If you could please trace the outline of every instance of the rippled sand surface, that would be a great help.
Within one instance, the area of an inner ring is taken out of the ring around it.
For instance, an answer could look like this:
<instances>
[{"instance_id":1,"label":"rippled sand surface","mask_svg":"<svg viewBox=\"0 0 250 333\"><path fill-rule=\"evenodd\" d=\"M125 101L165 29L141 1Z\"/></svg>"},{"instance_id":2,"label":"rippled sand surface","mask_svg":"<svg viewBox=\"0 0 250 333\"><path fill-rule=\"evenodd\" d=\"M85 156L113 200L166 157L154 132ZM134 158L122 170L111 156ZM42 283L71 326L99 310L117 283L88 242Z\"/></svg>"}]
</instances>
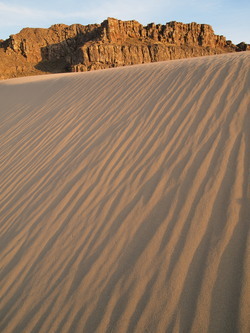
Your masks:
<instances>
[{"instance_id":1,"label":"rippled sand surface","mask_svg":"<svg viewBox=\"0 0 250 333\"><path fill-rule=\"evenodd\" d=\"M19 332L124 333L249 332L250 258L249 226L250 222L250 78L249 72L250 52L238 53L141 65L93 72L53 75L8 80L0 82L0 283L0 332Z\"/></svg>"}]
</instances>

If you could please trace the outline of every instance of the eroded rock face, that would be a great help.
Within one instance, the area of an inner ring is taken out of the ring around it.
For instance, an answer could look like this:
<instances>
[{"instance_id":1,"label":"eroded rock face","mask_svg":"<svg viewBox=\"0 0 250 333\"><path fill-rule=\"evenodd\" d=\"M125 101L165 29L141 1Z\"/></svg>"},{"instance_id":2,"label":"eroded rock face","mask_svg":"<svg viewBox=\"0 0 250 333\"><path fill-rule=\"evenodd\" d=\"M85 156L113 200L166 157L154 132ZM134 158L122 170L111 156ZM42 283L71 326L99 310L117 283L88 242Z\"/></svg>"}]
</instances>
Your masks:
<instances>
[{"instance_id":1,"label":"eroded rock face","mask_svg":"<svg viewBox=\"0 0 250 333\"><path fill-rule=\"evenodd\" d=\"M223 52L215 49L202 47L170 46L162 44L142 45L123 45L102 44L98 45L85 46L79 49L75 59L73 59L73 65L71 65L71 71L84 71L96 69L101 69L129 65L169 60L216 54ZM75 66L74 63L78 63Z\"/></svg>"},{"instance_id":2,"label":"eroded rock face","mask_svg":"<svg viewBox=\"0 0 250 333\"><path fill-rule=\"evenodd\" d=\"M47 29L34 28L26 28L16 35L11 35L7 41L0 41L1 56L0 61L0 78L32 74L36 74L45 72L82 71L151 62L164 60L231 52L244 49L245 45L235 46L223 36L215 35L211 25L193 23L187 24L176 22L170 22L165 25L151 23L145 26L136 21L125 21L109 18L100 24L85 25L75 24L69 26L62 24L56 24ZM8 67L8 58L11 65Z\"/></svg>"},{"instance_id":3,"label":"eroded rock face","mask_svg":"<svg viewBox=\"0 0 250 333\"><path fill-rule=\"evenodd\" d=\"M47 29L35 28L37 29L26 28L16 35L11 35L8 41L8 45L7 49L11 50L22 55L31 62L37 62L45 60L52 60L58 59L67 55L74 51L78 46L85 43L90 40L94 40L98 31L99 25L93 25L83 26L79 24L76 24L69 26L62 24L56 24Z\"/></svg>"}]
</instances>

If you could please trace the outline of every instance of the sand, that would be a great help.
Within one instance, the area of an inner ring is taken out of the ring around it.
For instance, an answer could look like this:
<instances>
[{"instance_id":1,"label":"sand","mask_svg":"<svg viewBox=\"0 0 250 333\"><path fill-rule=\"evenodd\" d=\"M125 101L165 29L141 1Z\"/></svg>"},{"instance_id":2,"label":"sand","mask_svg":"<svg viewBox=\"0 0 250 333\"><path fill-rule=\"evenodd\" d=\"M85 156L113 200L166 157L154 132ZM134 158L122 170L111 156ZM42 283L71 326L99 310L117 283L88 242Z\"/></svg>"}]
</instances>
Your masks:
<instances>
[{"instance_id":1,"label":"sand","mask_svg":"<svg viewBox=\"0 0 250 333\"><path fill-rule=\"evenodd\" d=\"M85 73L72 73L6 80L0 83L0 188L0 209L1 213L0 232L1 273L0 278L0 332L24 332L135 333L210 332L249 332L250 294L250 251L249 232L250 210L250 97L249 52L156 63Z\"/></svg>"}]
</instances>

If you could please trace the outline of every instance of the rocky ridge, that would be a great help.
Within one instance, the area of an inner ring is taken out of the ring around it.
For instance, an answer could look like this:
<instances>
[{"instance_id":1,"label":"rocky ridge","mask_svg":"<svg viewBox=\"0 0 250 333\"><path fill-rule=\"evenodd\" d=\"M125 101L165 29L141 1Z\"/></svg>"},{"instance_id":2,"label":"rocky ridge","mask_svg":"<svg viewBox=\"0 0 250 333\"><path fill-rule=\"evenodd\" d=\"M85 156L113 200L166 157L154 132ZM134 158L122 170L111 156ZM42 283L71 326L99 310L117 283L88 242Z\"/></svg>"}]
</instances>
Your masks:
<instances>
[{"instance_id":1,"label":"rocky ridge","mask_svg":"<svg viewBox=\"0 0 250 333\"><path fill-rule=\"evenodd\" d=\"M57 24L47 29L37 28L25 28L5 41L0 40L0 79L12 77L36 74L41 74L49 72L84 71L159 61L197 56L217 54L244 50L250 47L243 42L237 46L223 36L215 35L211 25L194 23L186 24L173 21L164 25L151 23L145 26L136 21L123 21L112 18L108 18L100 24L93 24L85 26L78 24L69 25Z\"/></svg>"}]
</instances>

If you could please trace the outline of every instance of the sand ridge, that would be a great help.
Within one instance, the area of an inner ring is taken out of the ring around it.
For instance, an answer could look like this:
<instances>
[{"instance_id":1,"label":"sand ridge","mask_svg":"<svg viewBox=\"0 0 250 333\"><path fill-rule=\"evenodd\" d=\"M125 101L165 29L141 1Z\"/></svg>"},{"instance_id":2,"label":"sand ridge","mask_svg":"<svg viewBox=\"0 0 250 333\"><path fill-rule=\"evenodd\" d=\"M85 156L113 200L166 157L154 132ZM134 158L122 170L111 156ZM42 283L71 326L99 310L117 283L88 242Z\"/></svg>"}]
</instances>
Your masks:
<instances>
[{"instance_id":1,"label":"sand ridge","mask_svg":"<svg viewBox=\"0 0 250 333\"><path fill-rule=\"evenodd\" d=\"M201 332L249 332L249 230L250 208L249 174L250 166L249 65L250 53L246 52L103 70L89 73L52 75L8 80L0 82L0 178L1 192L0 251L1 255L0 292L0 332Z\"/></svg>"}]
</instances>

